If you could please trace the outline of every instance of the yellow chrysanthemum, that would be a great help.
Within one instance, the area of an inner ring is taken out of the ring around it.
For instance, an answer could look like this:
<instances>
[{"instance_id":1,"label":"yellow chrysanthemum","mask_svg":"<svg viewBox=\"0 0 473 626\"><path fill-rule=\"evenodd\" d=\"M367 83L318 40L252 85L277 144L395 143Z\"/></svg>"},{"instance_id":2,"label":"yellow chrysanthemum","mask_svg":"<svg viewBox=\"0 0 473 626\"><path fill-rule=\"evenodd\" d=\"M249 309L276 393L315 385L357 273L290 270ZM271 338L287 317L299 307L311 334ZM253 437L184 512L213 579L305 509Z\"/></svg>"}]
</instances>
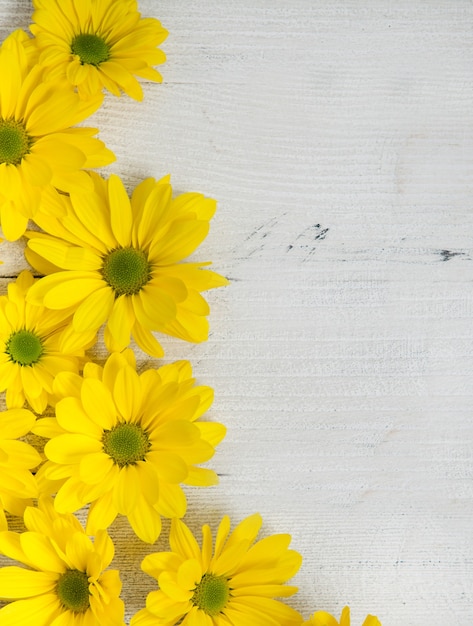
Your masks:
<instances>
[{"instance_id":1,"label":"yellow chrysanthemum","mask_svg":"<svg viewBox=\"0 0 473 626\"><path fill-rule=\"evenodd\" d=\"M45 447L47 462L39 471L38 481L61 481L54 501L58 512L72 512L91 502L86 530L92 535L100 528L107 528L118 514L126 515L134 531L144 541L153 543L160 534L162 517L182 517L186 510L186 498L180 484L207 486L218 482L217 475L211 470L194 466L210 459L225 433L225 427L219 423L195 422L211 405L213 393L209 387L195 386L190 364L184 361L148 370L138 376L133 351L110 355L103 368L93 363L86 364L83 377L65 373L55 379L55 390L62 398L56 404L56 418L44 418L38 421L32 432L50 438Z\"/></svg>"},{"instance_id":2,"label":"yellow chrysanthemum","mask_svg":"<svg viewBox=\"0 0 473 626\"><path fill-rule=\"evenodd\" d=\"M76 87L82 98L90 98L105 88L118 97L122 90L136 100L142 100L143 94L141 87L135 76L161 83L162 77L152 66L165 62L165 54L156 47L163 42L168 33L156 18L141 18L136 0L34 0L33 23L30 28L40 55L40 63L46 67L48 76L67 80Z\"/></svg>"},{"instance_id":3,"label":"yellow chrysanthemum","mask_svg":"<svg viewBox=\"0 0 473 626\"><path fill-rule=\"evenodd\" d=\"M93 137L97 130L92 128L70 128L95 112L103 100L100 95L85 102L81 100L68 84L60 81L44 81L43 70L37 65L32 64L23 44L27 34L17 30L2 44L0 51L0 211L2 229L7 239L16 240L24 233L29 218L34 218L43 211L48 212L61 207L60 203L51 201L58 189L67 193L75 188L92 188L90 177L81 169L106 165L113 161L115 157L99 140Z\"/></svg>"},{"instance_id":4,"label":"yellow chrysanthemum","mask_svg":"<svg viewBox=\"0 0 473 626\"><path fill-rule=\"evenodd\" d=\"M131 335L142 350L158 358L163 356L162 348L151 331L157 331L189 341L200 342L208 338L208 304L199 292L227 284L227 280L212 271L202 268L207 263L179 263L196 249L208 233L210 220L215 211L216 202L197 193L185 193L172 200L172 190L168 178L157 182L150 177L137 186L130 200L120 179L113 174L108 181L92 173L95 191L85 193L71 192L70 198L62 197L68 215L61 219L43 215L37 222L46 233L30 232L26 255L29 262L45 276L31 289L28 297L30 301L57 310L72 306L77 308L73 320L75 331L97 330L106 321L105 342L109 351L121 351L129 345Z\"/></svg>"},{"instance_id":5,"label":"yellow chrysanthemum","mask_svg":"<svg viewBox=\"0 0 473 626\"><path fill-rule=\"evenodd\" d=\"M37 451L30 445L18 439L29 433L34 424L36 419L33 413L24 409L14 409L0 412L0 530L7 530L6 511L14 515L22 515L26 506L32 503L30 499L38 496L38 488L35 479L30 470L38 466L41 462L41 458Z\"/></svg>"},{"instance_id":6,"label":"yellow chrysanthemum","mask_svg":"<svg viewBox=\"0 0 473 626\"><path fill-rule=\"evenodd\" d=\"M124 603L120 600L121 582L117 570L105 570L110 564L114 555L113 543L105 530L99 531L92 542L76 518L71 515L61 515L56 512L50 499L43 496L39 501L38 508L27 507L24 516L27 531L23 533L5 531L0 533L0 553L21 563L28 567L7 566L0 569L0 598L13 601L0 609L0 623L4 626L17 626L22 623L38 626L124 626Z\"/></svg>"},{"instance_id":7,"label":"yellow chrysanthemum","mask_svg":"<svg viewBox=\"0 0 473 626\"><path fill-rule=\"evenodd\" d=\"M288 534L273 535L255 542L262 524L261 516L255 513L238 524L230 535L230 518L226 515L220 523L212 551L212 534L208 525L203 525L201 549L187 526L177 518L172 520L170 535L171 552L154 553L146 556L142 563L142 569L157 580L159 589L148 594L146 608L138 612L131 620L131 626L173 626L177 624L194 626L300 626L301 618L299 613L273 597L286 597L295 593L298 588L284 584L298 571L302 561L300 553L288 549L291 538Z\"/></svg>"},{"instance_id":8,"label":"yellow chrysanthemum","mask_svg":"<svg viewBox=\"0 0 473 626\"><path fill-rule=\"evenodd\" d=\"M6 403L8 408L22 408L26 400L37 413L42 413L52 398L52 388L54 377L64 370L78 372L87 348L91 346L95 340L95 332L76 333L71 327L71 310L54 311L26 302L26 296L34 281L34 277L28 270L21 272L16 281L8 284L8 294L0 297L0 391L6 391Z\"/></svg>"},{"instance_id":9,"label":"yellow chrysanthemum","mask_svg":"<svg viewBox=\"0 0 473 626\"><path fill-rule=\"evenodd\" d=\"M345 606L342 611L339 623L331 614L324 611L317 611L308 620L303 622L302 626L350 626L350 610L348 606ZM383 626L376 616L368 615L364 621L362 626Z\"/></svg>"}]
</instances>

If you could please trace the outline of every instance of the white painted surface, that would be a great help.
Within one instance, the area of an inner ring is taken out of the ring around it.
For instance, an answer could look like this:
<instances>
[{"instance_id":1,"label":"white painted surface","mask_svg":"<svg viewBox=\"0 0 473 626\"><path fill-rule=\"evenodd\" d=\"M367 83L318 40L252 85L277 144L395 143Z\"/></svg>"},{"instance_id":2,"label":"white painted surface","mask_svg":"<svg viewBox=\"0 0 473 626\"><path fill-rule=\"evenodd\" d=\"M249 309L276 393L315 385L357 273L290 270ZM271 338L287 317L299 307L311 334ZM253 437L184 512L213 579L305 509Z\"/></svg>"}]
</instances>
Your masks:
<instances>
[{"instance_id":1,"label":"white painted surface","mask_svg":"<svg viewBox=\"0 0 473 626\"><path fill-rule=\"evenodd\" d=\"M257 510L264 516L266 533L290 532L305 561L296 579L301 591L289 602L305 614L321 608L338 613L346 602L352 606L352 625L358 626L369 611L379 616L384 626L470 626L473 622L473 327L472 323L473 159L473 4L468 0L290 0L204 0L200 1L140 0L141 13L158 17L170 31L163 85L146 85L144 103L110 98L92 120L119 159L108 169L123 176L130 188L145 176L172 173L176 191L199 190L220 200L210 236L195 258L213 259L215 268L233 280L229 288L210 293L212 334L206 345L190 346L166 338L167 360L190 358L199 382L215 387L217 397L208 417L226 423L229 433L211 463L222 476L218 488L189 491L188 524L196 531L207 521L215 524L225 512L237 520ZM139 571L139 562L152 549L131 538L123 521L112 526L129 616L141 607L154 582ZM28 23L30 2L0 0L0 36ZM20 244L2 244L3 276L12 276L23 266ZM166 549L165 532L158 548Z\"/></svg>"}]
</instances>

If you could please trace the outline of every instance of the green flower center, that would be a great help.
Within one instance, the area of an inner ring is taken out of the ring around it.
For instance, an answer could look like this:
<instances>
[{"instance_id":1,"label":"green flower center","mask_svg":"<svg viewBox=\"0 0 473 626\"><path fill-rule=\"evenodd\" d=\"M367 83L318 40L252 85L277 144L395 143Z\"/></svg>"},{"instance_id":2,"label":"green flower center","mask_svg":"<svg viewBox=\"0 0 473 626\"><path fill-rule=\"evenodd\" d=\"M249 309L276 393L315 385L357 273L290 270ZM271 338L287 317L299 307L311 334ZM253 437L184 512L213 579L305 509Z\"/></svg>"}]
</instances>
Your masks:
<instances>
[{"instance_id":1,"label":"green flower center","mask_svg":"<svg viewBox=\"0 0 473 626\"><path fill-rule=\"evenodd\" d=\"M104 452L110 456L116 465L122 467L132 464L136 464L139 460L144 460L151 446L148 436L144 430L139 425L132 423L117 424L113 429L104 432L102 440Z\"/></svg>"},{"instance_id":2,"label":"green flower center","mask_svg":"<svg viewBox=\"0 0 473 626\"><path fill-rule=\"evenodd\" d=\"M203 575L200 582L194 590L194 594L191 600L193 604L210 616L214 616L220 613L227 603L229 596L229 588L227 578L207 573Z\"/></svg>"},{"instance_id":3,"label":"green flower center","mask_svg":"<svg viewBox=\"0 0 473 626\"><path fill-rule=\"evenodd\" d=\"M83 613L90 607L90 598L89 585L87 573L77 570L66 570L60 577L57 584L56 591L59 599L65 608L77 613Z\"/></svg>"},{"instance_id":4,"label":"green flower center","mask_svg":"<svg viewBox=\"0 0 473 626\"><path fill-rule=\"evenodd\" d=\"M71 43L71 50L72 54L79 56L82 64L90 64L96 66L110 58L110 47L103 38L95 34L82 33L76 36L75 36Z\"/></svg>"},{"instance_id":5,"label":"green flower center","mask_svg":"<svg viewBox=\"0 0 473 626\"><path fill-rule=\"evenodd\" d=\"M114 291L116 296L137 294L147 283L150 278L150 264L146 254L141 250L130 247L115 249L104 258L102 269L102 274L105 280Z\"/></svg>"},{"instance_id":6,"label":"green flower center","mask_svg":"<svg viewBox=\"0 0 473 626\"><path fill-rule=\"evenodd\" d=\"M43 352L43 347L41 339L32 331L25 330L21 330L13 333L6 342L5 351L13 362L23 366L30 366L38 362Z\"/></svg>"},{"instance_id":7,"label":"green flower center","mask_svg":"<svg viewBox=\"0 0 473 626\"><path fill-rule=\"evenodd\" d=\"M23 124L17 120L11 119L7 120L0 118L0 163L5 163L13 165L18 165L22 159L29 151L32 144L32 140L27 133Z\"/></svg>"}]
</instances>

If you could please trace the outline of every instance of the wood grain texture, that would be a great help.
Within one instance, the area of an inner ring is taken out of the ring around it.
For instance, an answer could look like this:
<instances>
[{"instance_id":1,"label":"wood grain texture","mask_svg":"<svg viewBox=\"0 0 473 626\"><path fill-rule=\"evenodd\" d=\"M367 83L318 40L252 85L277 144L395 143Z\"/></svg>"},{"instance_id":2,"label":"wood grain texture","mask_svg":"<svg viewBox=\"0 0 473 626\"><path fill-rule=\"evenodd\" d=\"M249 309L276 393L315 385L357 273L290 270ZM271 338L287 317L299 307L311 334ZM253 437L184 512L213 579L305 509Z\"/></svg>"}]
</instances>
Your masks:
<instances>
[{"instance_id":1,"label":"wood grain texture","mask_svg":"<svg viewBox=\"0 0 473 626\"><path fill-rule=\"evenodd\" d=\"M163 47L168 56L162 85L146 84L144 103L108 97L92 121L118 160L107 171L121 174L131 189L141 178L171 173L176 191L199 190L220 200L210 236L194 257L213 260L215 269L231 278L231 287L210 293L212 331L208 343L194 346L165 338L166 361L190 358L199 382L213 386L217 396L208 417L227 424L228 434L211 463L221 476L219 487L189 491L188 524L197 532L204 521L215 524L224 512L236 520L257 510L263 514L266 533L289 532L305 561L295 580L301 591L290 602L306 615L319 608L339 613L345 603L352 605L352 624L357 626L368 612L378 615L384 626L470 626L473 622L473 324L473 135L473 4L468 0L316 0L162 1L140 0L141 13L159 18L171 34ZM117 547L116 566L121 569L128 618L141 607L154 582L138 570L143 555L157 549L131 538L126 522L120 519L111 529ZM0 0L0 35L29 24L30 2ZM21 243L0 246L2 287L24 266ZM166 526L157 548L166 549ZM140 358L141 367L158 364Z\"/></svg>"}]
</instances>

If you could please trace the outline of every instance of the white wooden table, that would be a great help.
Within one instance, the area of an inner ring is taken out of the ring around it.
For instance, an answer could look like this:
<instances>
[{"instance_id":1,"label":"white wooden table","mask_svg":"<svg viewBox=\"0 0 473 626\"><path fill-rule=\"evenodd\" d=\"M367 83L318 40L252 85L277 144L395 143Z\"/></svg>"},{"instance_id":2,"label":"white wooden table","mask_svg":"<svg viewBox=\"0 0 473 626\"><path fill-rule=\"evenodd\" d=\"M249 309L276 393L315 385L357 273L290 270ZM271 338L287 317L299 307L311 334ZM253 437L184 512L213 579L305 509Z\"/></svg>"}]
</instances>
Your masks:
<instances>
[{"instance_id":1,"label":"white wooden table","mask_svg":"<svg viewBox=\"0 0 473 626\"><path fill-rule=\"evenodd\" d=\"M212 331L208 343L195 346L165 338L166 360L190 358L199 382L215 387L216 399L208 417L226 423L229 432L210 464L222 475L219 487L188 490L189 510L185 520L196 533L204 521L215 525L226 512L236 521L253 512L262 512L266 533L289 532L305 561L295 580L301 591L289 602L306 615L321 608L338 614L345 603L352 606L352 626L359 626L368 611L378 615L384 626L470 626L473 622L473 82L473 4L468 0L231 0L139 0L142 15L156 16L171 33L163 46L168 56L162 85L146 84L144 103L108 97L92 123L119 158L107 171L121 174L130 189L143 178L171 173L175 191L197 190L220 200L211 233L195 258L214 260L214 268L232 279L231 287L209 293ZM117 546L116 566L121 569L128 618L140 608L155 583L138 569L147 552L167 548L166 528L156 548L132 538L123 519L110 529ZM0 38L16 27L28 27L31 6L28 0L0 0ZM25 265L19 242L0 246L2 287Z\"/></svg>"}]
</instances>

